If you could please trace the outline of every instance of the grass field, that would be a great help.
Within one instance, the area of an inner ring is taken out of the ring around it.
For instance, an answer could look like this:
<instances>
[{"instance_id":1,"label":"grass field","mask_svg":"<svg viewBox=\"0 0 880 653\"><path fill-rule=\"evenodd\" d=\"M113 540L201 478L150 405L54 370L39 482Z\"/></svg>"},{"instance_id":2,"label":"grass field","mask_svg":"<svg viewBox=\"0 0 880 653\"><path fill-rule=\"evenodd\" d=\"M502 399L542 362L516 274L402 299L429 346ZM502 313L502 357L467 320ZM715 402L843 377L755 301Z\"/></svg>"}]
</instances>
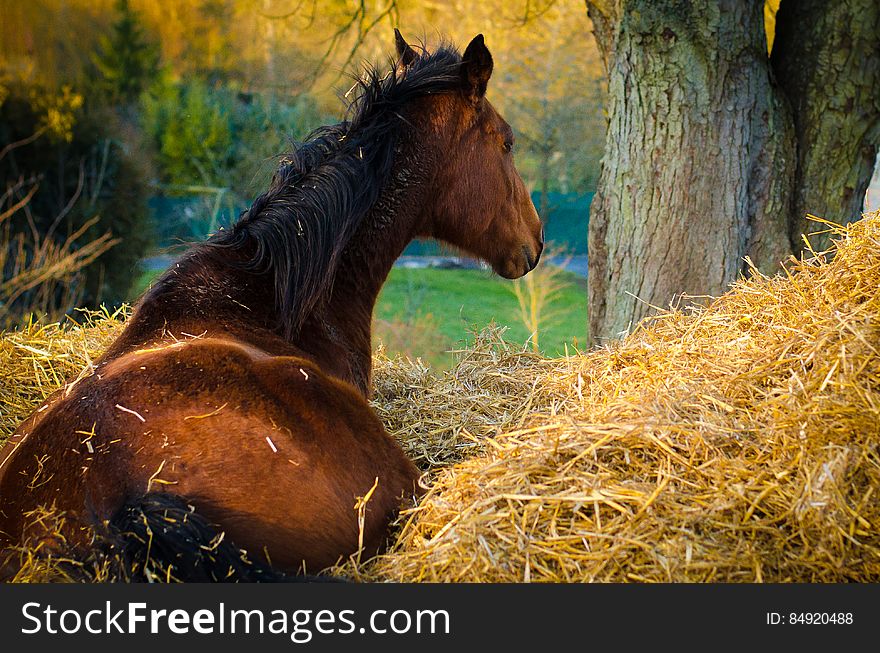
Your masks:
<instances>
[{"instance_id":1,"label":"grass field","mask_svg":"<svg viewBox=\"0 0 880 653\"><path fill-rule=\"evenodd\" d=\"M505 339L513 343L526 343L531 335L519 316L519 309L512 282L480 270L461 270L394 268L380 295L375 313L375 341L383 343L390 354L398 353L421 358L435 367L448 368L454 359L449 351L473 341L473 333L492 323L508 327ZM550 357L585 346L587 333L587 303L586 280L573 274L563 273L559 277L563 287L545 311L551 316L542 323L539 338L542 352ZM137 297L159 272L144 273L134 289L131 297Z\"/></svg>"},{"instance_id":2,"label":"grass field","mask_svg":"<svg viewBox=\"0 0 880 653\"><path fill-rule=\"evenodd\" d=\"M422 357L435 366L445 367L452 363L452 357L446 352L473 340L473 333L492 323L508 327L505 338L511 342L525 343L531 335L519 316L519 309L512 282L495 276L487 271L472 270L418 269L394 268L381 293L375 314L377 338L391 351ZM567 344L570 351L585 344L587 335L586 298L586 280L571 274L562 273L562 290L548 308L551 317L542 327L539 340L543 353L549 356L562 355ZM403 330L404 339L388 333L389 324Z\"/></svg>"}]
</instances>

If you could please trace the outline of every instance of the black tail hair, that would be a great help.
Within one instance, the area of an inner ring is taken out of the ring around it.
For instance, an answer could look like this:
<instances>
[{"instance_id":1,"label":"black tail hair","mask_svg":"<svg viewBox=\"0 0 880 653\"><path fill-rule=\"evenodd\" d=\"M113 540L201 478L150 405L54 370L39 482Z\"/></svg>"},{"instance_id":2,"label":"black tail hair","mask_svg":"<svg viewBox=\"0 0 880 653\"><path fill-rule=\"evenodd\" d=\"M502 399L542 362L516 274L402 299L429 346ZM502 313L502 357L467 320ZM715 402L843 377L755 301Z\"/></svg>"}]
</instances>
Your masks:
<instances>
[{"instance_id":1,"label":"black tail hair","mask_svg":"<svg viewBox=\"0 0 880 653\"><path fill-rule=\"evenodd\" d=\"M103 549L104 559L111 561L112 568L111 577L130 582L261 582L334 581L339 579L288 574L279 571L260 561L252 560L216 527L199 514L184 498L165 492L151 492L128 502L114 515L101 535L99 546Z\"/></svg>"}]
</instances>

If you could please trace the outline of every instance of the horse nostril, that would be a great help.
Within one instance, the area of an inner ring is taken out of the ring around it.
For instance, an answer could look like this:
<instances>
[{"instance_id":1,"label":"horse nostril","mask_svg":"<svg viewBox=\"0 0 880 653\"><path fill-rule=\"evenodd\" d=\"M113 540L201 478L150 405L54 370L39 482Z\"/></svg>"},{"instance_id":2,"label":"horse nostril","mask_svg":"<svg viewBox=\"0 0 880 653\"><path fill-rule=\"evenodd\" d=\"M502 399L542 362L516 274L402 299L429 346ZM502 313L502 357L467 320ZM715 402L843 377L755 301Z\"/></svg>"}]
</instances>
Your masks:
<instances>
[{"instance_id":1,"label":"horse nostril","mask_svg":"<svg viewBox=\"0 0 880 653\"><path fill-rule=\"evenodd\" d=\"M525 260L527 264L527 272L532 271L536 267L538 262L538 258L540 258L540 251L534 259L529 248L527 245L523 245L522 250Z\"/></svg>"}]
</instances>

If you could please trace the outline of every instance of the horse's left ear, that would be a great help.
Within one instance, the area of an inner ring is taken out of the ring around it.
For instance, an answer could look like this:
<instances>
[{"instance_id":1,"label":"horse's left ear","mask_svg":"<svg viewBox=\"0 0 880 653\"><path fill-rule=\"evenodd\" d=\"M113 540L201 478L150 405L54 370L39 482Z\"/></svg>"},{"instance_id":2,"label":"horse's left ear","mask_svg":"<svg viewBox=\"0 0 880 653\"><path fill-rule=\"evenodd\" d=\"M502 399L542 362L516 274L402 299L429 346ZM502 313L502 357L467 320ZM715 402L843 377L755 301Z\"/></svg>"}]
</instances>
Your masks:
<instances>
[{"instance_id":1,"label":"horse's left ear","mask_svg":"<svg viewBox=\"0 0 880 653\"><path fill-rule=\"evenodd\" d=\"M415 60L417 56L416 52L412 48L405 40L402 36L399 30L395 27L394 31L395 37L395 43L399 61L401 65L405 67L410 65Z\"/></svg>"},{"instance_id":2,"label":"horse's left ear","mask_svg":"<svg viewBox=\"0 0 880 653\"><path fill-rule=\"evenodd\" d=\"M477 103L485 94L488 81L491 76L493 68L493 59L484 42L483 34L478 34L467 47L464 53L461 68L461 75L464 93L472 102Z\"/></svg>"}]
</instances>

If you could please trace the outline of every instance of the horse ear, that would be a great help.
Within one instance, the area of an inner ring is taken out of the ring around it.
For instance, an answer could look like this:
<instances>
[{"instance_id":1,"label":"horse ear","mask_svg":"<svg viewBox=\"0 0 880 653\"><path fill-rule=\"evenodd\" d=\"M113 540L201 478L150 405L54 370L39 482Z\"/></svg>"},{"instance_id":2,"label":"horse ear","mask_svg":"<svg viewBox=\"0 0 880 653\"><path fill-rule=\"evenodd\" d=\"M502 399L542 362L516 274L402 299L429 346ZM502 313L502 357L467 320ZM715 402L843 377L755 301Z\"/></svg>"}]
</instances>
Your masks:
<instances>
[{"instance_id":1,"label":"horse ear","mask_svg":"<svg viewBox=\"0 0 880 653\"><path fill-rule=\"evenodd\" d=\"M478 34L467 47L464 53L461 68L461 76L465 95L475 103L479 101L485 94L488 81L490 79L493 68L493 59L484 42L483 34Z\"/></svg>"},{"instance_id":2,"label":"horse ear","mask_svg":"<svg viewBox=\"0 0 880 653\"><path fill-rule=\"evenodd\" d=\"M400 32L396 27L394 30L396 48L399 61L404 67L410 65L417 57L416 53L409 44L405 41Z\"/></svg>"}]
</instances>

